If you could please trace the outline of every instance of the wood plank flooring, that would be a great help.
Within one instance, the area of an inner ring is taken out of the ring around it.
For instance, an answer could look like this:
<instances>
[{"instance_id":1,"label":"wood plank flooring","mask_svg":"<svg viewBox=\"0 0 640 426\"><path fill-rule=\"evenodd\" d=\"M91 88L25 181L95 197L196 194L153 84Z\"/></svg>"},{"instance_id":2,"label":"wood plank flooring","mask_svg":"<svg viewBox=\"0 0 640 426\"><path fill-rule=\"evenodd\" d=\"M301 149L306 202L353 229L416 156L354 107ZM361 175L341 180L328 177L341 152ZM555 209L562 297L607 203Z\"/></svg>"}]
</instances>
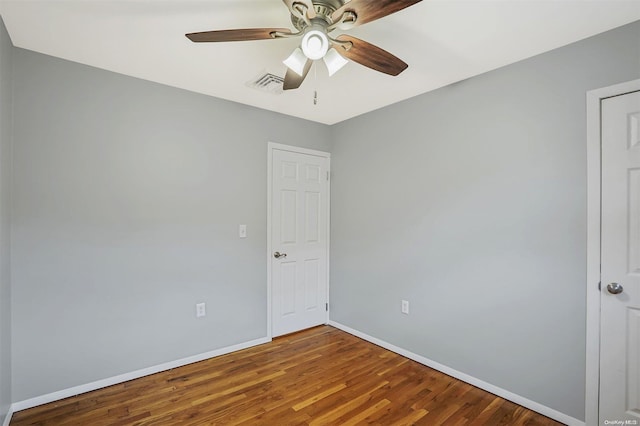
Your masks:
<instances>
[{"instance_id":1,"label":"wood plank flooring","mask_svg":"<svg viewBox=\"0 0 640 426\"><path fill-rule=\"evenodd\" d=\"M329 326L322 326L277 339L267 344L156 374L15 413L9 425L186 425L356 425L360 424L393 425L560 425L555 421Z\"/></svg>"}]
</instances>

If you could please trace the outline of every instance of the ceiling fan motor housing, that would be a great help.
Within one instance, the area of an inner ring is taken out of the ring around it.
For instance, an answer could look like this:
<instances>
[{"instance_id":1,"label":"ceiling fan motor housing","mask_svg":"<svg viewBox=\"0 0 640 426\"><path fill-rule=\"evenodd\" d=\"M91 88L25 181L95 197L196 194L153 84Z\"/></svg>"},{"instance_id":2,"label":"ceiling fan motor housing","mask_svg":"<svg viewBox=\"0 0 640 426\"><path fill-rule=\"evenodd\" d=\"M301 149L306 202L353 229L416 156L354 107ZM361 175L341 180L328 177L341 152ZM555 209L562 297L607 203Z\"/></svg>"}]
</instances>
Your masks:
<instances>
[{"instance_id":1,"label":"ceiling fan motor housing","mask_svg":"<svg viewBox=\"0 0 640 426\"><path fill-rule=\"evenodd\" d=\"M334 24L330 16L345 3L345 0L313 0L313 4L316 14L316 18L313 19L313 23L323 23L327 26ZM304 31L308 25L307 24L304 19L292 15L291 20L294 27L299 31Z\"/></svg>"}]
</instances>

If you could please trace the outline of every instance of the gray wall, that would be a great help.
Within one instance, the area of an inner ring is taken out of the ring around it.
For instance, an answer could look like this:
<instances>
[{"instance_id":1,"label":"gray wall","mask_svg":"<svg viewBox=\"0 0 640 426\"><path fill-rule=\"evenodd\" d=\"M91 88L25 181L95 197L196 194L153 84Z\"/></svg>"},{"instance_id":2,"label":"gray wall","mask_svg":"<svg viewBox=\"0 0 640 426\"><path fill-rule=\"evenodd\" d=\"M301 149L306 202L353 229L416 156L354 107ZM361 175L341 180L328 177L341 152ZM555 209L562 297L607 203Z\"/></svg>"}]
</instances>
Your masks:
<instances>
[{"instance_id":1,"label":"gray wall","mask_svg":"<svg viewBox=\"0 0 640 426\"><path fill-rule=\"evenodd\" d=\"M266 336L266 186L268 141L328 150L329 127L52 58L20 49L14 49L14 123L12 252L13 294L13 400L17 401ZM195 319L196 302L207 302L207 317ZM248 224L248 239L238 239L238 224Z\"/></svg>"},{"instance_id":2,"label":"gray wall","mask_svg":"<svg viewBox=\"0 0 640 426\"><path fill-rule=\"evenodd\" d=\"M333 126L332 191L331 318L336 321L577 418L584 420L586 235L586 152L585 91L640 77L640 22L629 25ZM410 316L400 314L401 298L410 301Z\"/></svg>"},{"instance_id":3,"label":"gray wall","mask_svg":"<svg viewBox=\"0 0 640 426\"><path fill-rule=\"evenodd\" d=\"M12 45L1 18L0 21L0 424L2 423L11 403L11 315L10 254L10 214L11 142L12 138L11 121L12 89L11 83L12 69Z\"/></svg>"}]
</instances>

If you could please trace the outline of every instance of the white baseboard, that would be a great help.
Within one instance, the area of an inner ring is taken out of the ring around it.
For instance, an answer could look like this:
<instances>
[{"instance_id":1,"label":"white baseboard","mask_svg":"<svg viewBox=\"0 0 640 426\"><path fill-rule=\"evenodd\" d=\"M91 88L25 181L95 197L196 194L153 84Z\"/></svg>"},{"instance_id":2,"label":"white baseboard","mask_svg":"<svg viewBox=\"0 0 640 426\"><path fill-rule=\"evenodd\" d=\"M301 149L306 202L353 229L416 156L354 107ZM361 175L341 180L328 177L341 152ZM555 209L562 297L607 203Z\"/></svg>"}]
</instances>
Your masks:
<instances>
[{"instance_id":1,"label":"white baseboard","mask_svg":"<svg viewBox=\"0 0 640 426\"><path fill-rule=\"evenodd\" d=\"M329 325L337 328L362 339L370 342L446 374L522 406L567 425L572 426L585 426L585 422L579 420L553 409L501 388L468 375L439 363L386 342L334 321L329 321Z\"/></svg>"},{"instance_id":2,"label":"white baseboard","mask_svg":"<svg viewBox=\"0 0 640 426\"><path fill-rule=\"evenodd\" d=\"M14 405L10 406L8 411L6 415L2 426L9 426L14 410L13 411L13 406Z\"/></svg>"},{"instance_id":3,"label":"white baseboard","mask_svg":"<svg viewBox=\"0 0 640 426\"><path fill-rule=\"evenodd\" d=\"M14 403L11 406L10 413L19 411L77 395L142 377L180 367L186 365L233 352L270 342L270 338L265 337L204 353L146 368L89 383L58 391ZM5 419L4 426L8 426L9 422Z\"/></svg>"}]
</instances>

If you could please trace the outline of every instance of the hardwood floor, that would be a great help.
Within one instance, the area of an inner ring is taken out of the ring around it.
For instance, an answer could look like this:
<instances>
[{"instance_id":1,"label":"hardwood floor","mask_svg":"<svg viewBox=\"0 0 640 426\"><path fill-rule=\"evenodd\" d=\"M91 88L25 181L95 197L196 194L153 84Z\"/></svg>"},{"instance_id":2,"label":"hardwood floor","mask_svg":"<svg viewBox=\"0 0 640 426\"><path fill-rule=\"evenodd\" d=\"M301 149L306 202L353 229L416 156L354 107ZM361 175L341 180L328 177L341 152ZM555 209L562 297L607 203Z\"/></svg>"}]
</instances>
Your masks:
<instances>
[{"instance_id":1,"label":"hardwood floor","mask_svg":"<svg viewBox=\"0 0 640 426\"><path fill-rule=\"evenodd\" d=\"M323 326L275 339L267 344L167 371L15 413L10 425L238 425L350 425L363 424L392 425L559 425L555 421L329 326Z\"/></svg>"}]
</instances>

